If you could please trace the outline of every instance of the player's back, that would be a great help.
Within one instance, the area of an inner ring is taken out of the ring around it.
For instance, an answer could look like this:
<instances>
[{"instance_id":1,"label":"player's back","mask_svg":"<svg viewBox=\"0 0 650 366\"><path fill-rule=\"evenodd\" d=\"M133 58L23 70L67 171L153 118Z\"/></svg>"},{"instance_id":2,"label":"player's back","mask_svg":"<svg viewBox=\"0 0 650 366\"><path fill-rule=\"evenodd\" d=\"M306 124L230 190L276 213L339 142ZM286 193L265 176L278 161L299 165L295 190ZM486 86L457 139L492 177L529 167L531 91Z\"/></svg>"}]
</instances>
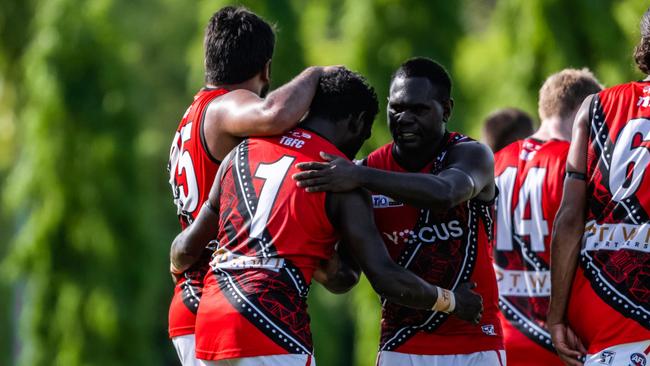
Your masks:
<instances>
[{"instance_id":1,"label":"player's back","mask_svg":"<svg viewBox=\"0 0 650 366\"><path fill-rule=\"evenodd\" d=\"M217 98L227 93L227 90L219 88L202 88L194 97L193 101L184 114L175 133L170 150L168 168L174 203L177 208L177 213L182 230L186 228L198 215L201 205L207 198L220 163L209 154L203 135L202 125L209 105ZM202 280L206 270L209 257L207 252L202 259L186 271L176 284L173 298L169 311L169 334L171 338L193 333L194 329L196 313L200 299L202 288Z\"/></svg>"},{"instance_id":2,"label":"player's back","mask_svg":"<svg viewBox=\"0 0 650 366\"><path fill-rule=\"evenodd\" d=\"M313 132L302 129L296 129L280 136L247 139L234 150L225 165L221 181L218 249L211 262L212 271L205 277L206 288L197 323L197 354L200 358L215 359L280 354L311 354L312 346L306 300L313 272L321 260L331 258L337 237L325 210L325 193L308 193L296 185L291 176L299 171L295 168L296 163L318 160L321 151L344 157L333 145Z\"/></svg>"},{"instance_id":3,"label":"player's back","mask_svg":"<svg viewBox=\"0 0 650 366\"><path fill-rule=\"evenodd\" d=\"M569 142L556 140L542 141L530 138L514 142L495 154L495 175L499 193L497 204L497 221L493 245L494 253L494 264L499 286L499 301L508 361L514 365L562 365L560 359L555 355L546 323L550 294L550 238L555 217L561 201L566 162L569 146Z\"/></svg>"},{"instance_id":4,"label":"player's back","mask_svg":"<svg viewBox=\"0 0 650 366\"><path fill-rule=\"evenodd\" d=\"M182 228L185 229L197 216L201 205L207 198L220 162L212 157L208 151L203 134L202 125L209 105L214 99L227 93L227 90L219 88L203 88L195 95L193 103L188 107L181 120L175 134L170 150L170 156L168 164L168 170L170 174L170 183L172 190L174 202L177 207L177 213Z\"/></svg>"},{"instance_id":5,"label":"player's back","mask_svg":"<svg viewBox=\"0 0 650 366\"><path fill-rule=\"evenodd\" d=\"M587 161L587 214L580 259L569 302L568 315L570 324L585 343L592 353L613 345L650 339L650 181L647 167L650 157L650 82L632 82L603 90L594 98L590 107L589 139Z\"/></svg>"}]
</instances>

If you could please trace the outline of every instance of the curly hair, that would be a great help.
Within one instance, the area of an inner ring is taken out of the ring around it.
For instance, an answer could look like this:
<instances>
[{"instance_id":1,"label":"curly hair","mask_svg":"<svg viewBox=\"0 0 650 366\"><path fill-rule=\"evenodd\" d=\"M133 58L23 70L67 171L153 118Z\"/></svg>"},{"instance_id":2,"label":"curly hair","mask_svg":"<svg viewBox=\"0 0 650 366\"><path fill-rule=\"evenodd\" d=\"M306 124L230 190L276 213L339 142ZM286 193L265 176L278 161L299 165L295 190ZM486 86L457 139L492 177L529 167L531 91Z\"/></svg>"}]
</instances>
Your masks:
<instances>
[{"instance_id":1,"label":"curly hair","mask_svg":"<svg viewBox=\"0 0 650 366\"><path fill-rule=\"evenodd\" d=\"M328 72L321 76L317 89L310 107L310 114L324 117L333 121L337 121L345 118L351 115L358 116L364 111L364 123L365 127L371 126L378 111L378 103L376 94L373 87L359 74L344 68L339 68L334 71Z\"/></svg>"},{"instance_id":2,"label":"curly hair","mask_svg":"<svg viewBox=\"0 0 650 366\"><path fill-rule=\"evenodd\" d=\"M650 7L644 14L640 22L640 29L641 39L639 43L635 48L634 53L634 58L637 65L640 70L645 74L650 75Z\"/></svg>"}]
</instances>

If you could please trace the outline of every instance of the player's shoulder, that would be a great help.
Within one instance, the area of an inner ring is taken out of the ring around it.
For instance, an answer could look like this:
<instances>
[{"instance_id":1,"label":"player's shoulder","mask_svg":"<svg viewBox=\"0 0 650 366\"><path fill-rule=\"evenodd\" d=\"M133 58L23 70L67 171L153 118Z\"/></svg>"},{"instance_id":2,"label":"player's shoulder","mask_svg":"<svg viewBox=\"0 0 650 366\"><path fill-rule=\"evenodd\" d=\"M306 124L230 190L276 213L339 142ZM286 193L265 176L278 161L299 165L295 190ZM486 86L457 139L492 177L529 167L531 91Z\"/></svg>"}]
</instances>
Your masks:
<instances>
[{"instance_id":1,"label":"player's shoulder","mask_svg":"<svg viewBox=\"0 0 650 366\"><path fill-rule=\"evenodd\" d=\"M522 140L517 140L507 145L501 149L494 153L495 159L497 159L497 157L503 157L512 155L517 156L518 156L520 150L521 150L524 140L525 139L520 139Z\"/></svg>"},{"instance_id":2,"label":"player's shoulder","mask_svg":"<svg viewBox=\"0 0 650 366\"><path fill-rule=\"evenodd\" d=\"M626 94L631 93L637 88L643 84L636 81L634 81L624 83L615 85L604 89L598 93L591 96L585 99L585 100L593 98L594 96L600 100L605 99L603 98L622 96Z\"/></svg>"},{"instance_id":3,"label":"player's shoulder","mask_svg":"<svg viewBox=\"0 0 650 366\"><path fill-rule=\"evenodd\" d=\"M216 88L200 94L200 99L210 102L205 108L206 113L205 116L206 122L218 121L219 119L248 104L256 102L261 99L257 94L245 89L239 89L229 90L222 88Z\"/></svg>"},{"instance_id":4,"label":"player's shoulder","mask_svg":"<svg viewBox=\"0 0 650 366\"><path fill-rule=\"evenodd\" d=\"M392 151L394 143L390 142L376 149L369 154L364 160L366 166L380 168L387 165L392 156Z\"/></svg>"},{"instance_id":5,"label":"player's shoulder","mask_svg":"<svg viewBox=\"0 0 650 366\"><path fill-rule=\"evenodd\" d=\"M525 140L521 139L513 142L501 149L494 153L495 170L495 174L499 175L501 170L505 169L507 167L516 167L522 150L523 144Z\"/></svg>"},{"instance_id":6,"label":"player's shoulder","mask_svg":"<svg viewBox=\"0 0 650 366\"><path fill-rule=\"evenodd\" d=\"M273 136L267 136L249 137L249 143L257 149L267 150L271 149L279 154L286 154L291 155L301 161L323 161L319 154L322 152L338 156L345 157L345 155L333 144L325 138L310 130L299 128L295 128L282 134Z\"/></svg>"},{"instance_id":7,"label":"player's shoulder","mask_svg":"<svg viewBox=\"0 0 650 366\"><path fill-rule=\"evenodd\" d=\"M548 166L546 167L554 166L565 167L566 161L570 148L570 142L565 140L550 140L544 142L534 154L531 154L530 162L529 163L536 166Z\"/></svg>"},{"instance_id":8,"label":"player's shoulder","mask_svg":"<svg viewBox=\"0 0 650 366\"><path fill-rule=\"evenodd\" d=\"M549 152L550 153L564 152L568 152L568 151L570 147L570 141L562 140L550 140L544 144L544 150Z\"/></svg>"},{"instance_id":9,"label":"player's shoulder","mask_svg":"<svg viewBox=\"0 0 650 366\"><path fill-rule=\"evenodd\" d=\"M477 163L485 162L494 160L494 155L489 147L485 144L470 138L468 138L459 141L449 147L449 152L452 156L461 158L464 160L472 160Z\"/></svg>"}]
</instances>

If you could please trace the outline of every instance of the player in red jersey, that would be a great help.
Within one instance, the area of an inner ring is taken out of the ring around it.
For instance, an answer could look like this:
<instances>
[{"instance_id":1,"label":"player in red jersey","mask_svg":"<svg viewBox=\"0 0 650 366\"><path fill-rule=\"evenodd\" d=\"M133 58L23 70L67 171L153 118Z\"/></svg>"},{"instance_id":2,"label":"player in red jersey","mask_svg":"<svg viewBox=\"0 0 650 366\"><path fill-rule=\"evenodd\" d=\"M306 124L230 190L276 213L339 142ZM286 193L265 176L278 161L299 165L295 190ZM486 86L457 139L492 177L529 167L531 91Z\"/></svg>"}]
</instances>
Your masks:
<instances>
[{"instance_id":1,"label":"player in red jersey","mask_svg":"<svg viewBox=\"0 0 650 366\"><path fill-rule=\"evenodd\" d=\"M505 365L505 357L497 303L497 286L487 240L491 234L493 203L495 192L492 154L486 146L458 133L447 131L446 126L453 106L450 77L441 65L427 58L415 58L404 62L392 77L388 106L388 121L393 141L370 154L364 161L366 166L358 166L344 159L324 154L329 163L308 163L299 165L305 171L293 177L311 192L331 191L335 192L364 187L373 192L373 203L377 226L393 260L432 284L446 288L456 289L462 282L469 281L477 283L476 291L483 297L484 315L479 325L465 322L441 312L409 309L388 299L383 300L379 365Z\"/></svg>"},{"instance_id":2,"label":"player in red jersey","mask_svg":"<svg viewBox=\"0 0 650 366\"><path fill-rule=\"evenodd\" d=\"M346 70L338 70L322 77L308 115L299 128L283 135L269 138L250 138L238 146L229 156L220 169L209 198L194 224L177 237L172 247L172 260L175 266L184 267L192 263L206 242L216 236L219 247L212 260L197 320L197 357L211 361L209 365L310 365L312 348L305 297L318 264L332 255L338 238L343 240L339 246L354 256L377 292L394 303L421 308L453 313L463 319L477 321L481 314L481 299L466 286L457 289L455 294L431 285L395 264L382 244L373 220L369 197L361 189L346 193L310 194L297 187L290 177L297 172L296 164L317 159L320 150L339 156L353 157L370 133L372 122L377 112L377 101L373 91L360 76ZM345 290L356 282L357 276L343 285L341 281L341 268L319 277L328 289ZM214 224L218 218L218 233Z\"/></svg>"},{"instance_id":3,"label":"player in red jersey","mask_svg":"<svg viewBox=\"0 0 650 366\"><path fill-rule=\"evenodd\" d=\"M511 143L529 136L534 133L532 117L527 113L516 108L504 108L491 113L486 119L483 125L481 134L484 143L489 146L494 153L502 149Z\"/></svg>"},{"instance_id":4,"label":"player in red jersey","mask_svg":"<svg viewBox=\"0 0 650 366\"><path fill-rule=\"evenodd\" d=\"M563 365L560 359L555 353L546 324L546 317L551 290L550 269L550 240L554 219L561 200L566 161L574 118L584 98L603 89L588 70L566 69L549 77L540 90L539 101L540 128L532 136L512 143L495 154L495 177L499 191L494 247L494 262L499 288L499 305L508 362L509 366L544 366Z\"/></svg>"},{"instance_id":5,"label":"player in red jersey","mask_svg":"<svg viewBox=\"0 0 650 366\"><path fill-rule=\"evenodd\" d=\"M168 167L173 195L182 229L186 227L198 216L201 203L206 200L221 159L247 135L269 135L281 133L296 125L301 116L306 112L323 69L318 67L309 68L289 83L264 97L269 87L270 64L274 46L275 35L270 25L244 8L226 7L213 14L205 31L205 48L206 86L199 91L180 122L172 143ZM176 273L178 279L169 312L169 333L183 365L192 365L197 361L194 357L194 324L202 289L202 283L210 255L207 251L204 259L186 271Z\"/></svg>"},{"instance_id":6,"label":"player in red jersey","mask_svg":"<svg viewBox=\"0 0 650 366\"><path fill-rule=\"evenodd\" d=\"M560 356L567 365L583 365L581 358L586 354L584 365L633 366L646 365L650 350L650 184L648 169L650 158L650 76L641 81L631 82L606 89L585 99L574 123L572 140L568 155L563 197L557 216L551 244L552 252L551 264L552 286L550 308L547 320L554 344ZM650 75L650 8L641 20L641 41L634 54L640 70Z\"/></svg>"}]
</instances>

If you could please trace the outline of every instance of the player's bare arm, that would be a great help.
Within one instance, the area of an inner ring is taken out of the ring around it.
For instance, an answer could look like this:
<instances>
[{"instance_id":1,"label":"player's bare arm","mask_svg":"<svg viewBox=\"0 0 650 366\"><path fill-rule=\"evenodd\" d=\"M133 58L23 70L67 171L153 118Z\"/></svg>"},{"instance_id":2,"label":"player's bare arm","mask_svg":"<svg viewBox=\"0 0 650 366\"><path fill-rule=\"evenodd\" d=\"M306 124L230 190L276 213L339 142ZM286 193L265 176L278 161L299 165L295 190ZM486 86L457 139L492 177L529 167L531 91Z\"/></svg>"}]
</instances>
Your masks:
<instances>
[{"instance_id":1,"label":"player's bare arm","mask_svg":"<svg viewBox=\"0 0 650 366\"><path fill-rule=\"evenodd\" d=\"M191 267L200 257L203 250L217 235L217 229L214 224L219 222L219 204L220 186L221 180L229 164L232 154L228 154L219 168L209 194L208 200L203 205L195 221L183 231L176 236L172 243L170 251L170 270L173 275L181 274Z\"/></svg>"},{"instance_id":2,"label":"player's bare arm","mask_svg":"<svg viewBox=\"0 0 650 366\"><path fill-rule=\"evenodd\" d=\"M320 267L313 273L313 279L320 283L329 291L336 294L341 294L347 292L351 289L358 283L360 275L360 269L358 265L350 255L345 244L339 243L335 252L331 259L322 262Z\"/></svg>"},{"instance_id":3,"label":"player's bare arm","mask_svg":"<svg viewBox=\"0 0 650 366\"><path fill-rule=\"evenodd\" d=\"M358 189L353 191L344 193L330 193L327 197L327 213L334 226L339 232L343 241L349 244L350 252L365 274L376 292L389 301L405 306L421 309L429 309L443 310L437 307L446 299L438 298L439 293L446 291L426 282L409 271L396 264L390 257L375 226L373 213L369 196L367 192ZM455 304L453 314L464 320L476 323L480 320L483 310L481 297L471 290L472 284L462 284L454 294Z\"/></svg>"},{"instance_id":4,"label":"player's bare arm","mask_svg":"<svg viewBox=\"0 0 650 366\"><path fill-rule=\"evenodd\" d=\"M294 175L298 185L304 187L310 192L330 191L335 192L346 191L360 186L391 197L402 202L416 206L446 210L475 197L486 200L492 199L494 195L494 180L493 176L494 164L493 155L485 145L477 142L467 142L456 145L449 151L448 166L440 174L403 173L393 172L356 165L342 158L323 154L323 158L329 161L304 163L297 165L303 172Z\"/></svg>"},{"instance_id":5,"label":"player's bare arm","mask_svg":"<svg viewBox=\"0 0 650 366\"><path fill-rule=\"evenodd\" d=\"M547 322L555 346L559 355L567 365L582 365L578 358L587 353L586 349L570 328L566 325L565 314L573 278L575 274L585 222L586 194L587 182L585 181L589 122L589 109L593 96L586 98L577 114L572 133L572 141L568 156L566 169L567 173L564 185L564 192L559 210L555 221L551 244L551 297Z\"/></svg>"},{"instance_id":6,"label":"player's bare arm","mask_svg":"<svg viewBox=\"0 0 650 366\"><path fill-rule=\"evenodd\" d=\"M306 69L291 81L270 93L264 98L247 89L236 89L220 97L218 103L212 103L206 114L206 118L203 126L207 144L211 154L219 160L228 153L231 147L237 144L243 137L252 136L268 136L282 133L296 126L307 111L315 93L319 78L325 72L339 66L324 67L314 66Z\"/></svg>"}]
</instances>

